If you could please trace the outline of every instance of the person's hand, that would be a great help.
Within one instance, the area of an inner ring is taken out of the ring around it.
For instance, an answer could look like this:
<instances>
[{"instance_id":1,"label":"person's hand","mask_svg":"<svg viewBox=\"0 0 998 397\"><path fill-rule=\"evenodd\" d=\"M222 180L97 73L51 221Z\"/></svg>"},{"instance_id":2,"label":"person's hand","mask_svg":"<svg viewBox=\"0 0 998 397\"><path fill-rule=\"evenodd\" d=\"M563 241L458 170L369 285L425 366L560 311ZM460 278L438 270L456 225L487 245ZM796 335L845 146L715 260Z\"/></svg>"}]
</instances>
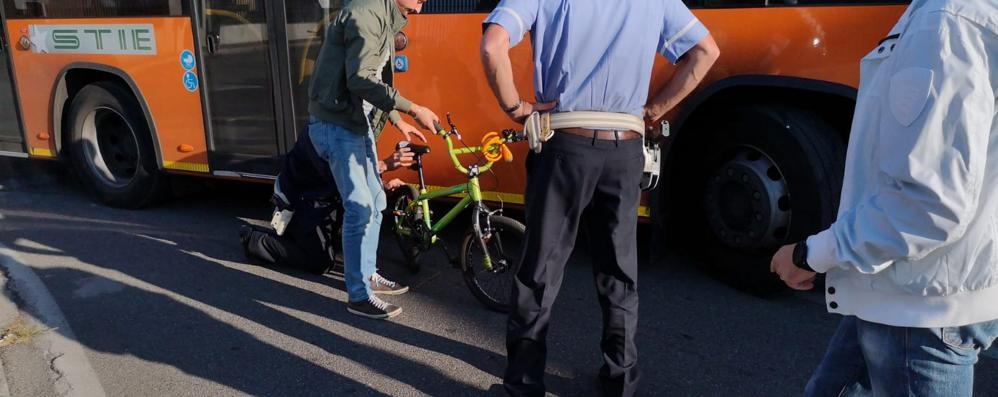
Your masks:
<instances>
[{"instance_id":1,"label":"person's hand","mask_svg":"<svg viewBox=\"0 0 998 397\"><path fill-rule=\"evenodd\" d=\"M657 121L664 117L667 111L657 106L651 104L645 105L643 110L646 129L649 131L653 130L658 127Z\"/></svg>"},{"instance_id":2,"label":"person's hand","mask_svg":"<svg viewBox=\"0 0 998 397\"><path fill-rule=\"evenodd\" d=\"M383 183L383 187L385 191L390 191L395 189L407 185L403 181L397 178L395 178L391 180Z\"/></svg>"},{"instance_id":3,"label":"person's hand","mask_svg":"<svg viewBox=\"0 0 998 397\"><path fill-rule=\"evenodd\" d=\"M429 109L420 105L412 104L409 115L413 117L422 128L435 133L437 132L434 126L439 124L439 119L435 113ZM422 138L423 142L427 142L420 133L420 138Z\"/></svg>"},{"instance_id":4,"label":"person's hand","mask_svg":"<svg viewBox=\"0 0 998 397\"><path fill-rule=\"evenodd\" d=\"M557 105L557 101L542 103L533 103L526 101L522 101L521 105L518 108L511 112L507 112L506 115L519 124L523 124L527 117L534 112L544 112L552 109Z\"/></svg>"},{"instance_id":5,"label":"person's hand","mask_svg":"<svg viewBox=\"0 0 998 397\"><path fill-rule=\"evenodd\" d=\"M405 138L408 141L412 141L411 136L414 135L424 142L426 142L424 135L415 127L408 123L403 120L401 120L394 124L394 125Z\"/></svg>"},{"instance_id":6,"label":"person's hand","mask_svg":"<svg viewBox=\"0 0 998 397\"><path fill-rule=\"evenodd\" d=\"M400 168L409 166L413 164L415 156L409 147L401 147L384 159L385 166L387 171L391 171Z\"/></svg>"},{"instance_id":7,"label":"person's hand","mask_svg":"<svg viewBox=\"0 0 998 397\"><path fill-rule=\"evenodd\" d=\"M816 277L816 273L805 270L798 267L793 263L793 252L796 244L792 244L781 247L774 255L771 261L770 271L778 274L781 280L786 283L788 287L798 290L811 290L814 286L814 281Z\"/></svg>"}]
</instances>

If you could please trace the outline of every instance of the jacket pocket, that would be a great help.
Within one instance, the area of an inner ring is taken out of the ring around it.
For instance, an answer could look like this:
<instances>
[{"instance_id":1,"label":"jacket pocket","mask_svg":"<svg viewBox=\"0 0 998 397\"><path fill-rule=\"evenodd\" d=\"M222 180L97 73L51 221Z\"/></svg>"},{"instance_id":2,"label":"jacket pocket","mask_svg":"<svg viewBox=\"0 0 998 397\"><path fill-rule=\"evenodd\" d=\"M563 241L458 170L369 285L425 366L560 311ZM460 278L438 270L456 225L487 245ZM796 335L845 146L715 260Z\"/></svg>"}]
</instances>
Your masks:
<instances>
[{"instance_id":1,"label":"jacket pocket","mask_svg":"<svg viewBox=\"0 0 998 397\"><path fill-rule=\"evenodd\" d=\"M982 237L981 250L974 262L979 266L973 270L970 286L972 290L976 290L988 288L998 284L998 240L998 215L992 215L989 220L988 229L988 234Z\"/></svg>"},{"instance_id":2,"label":"jacket pocket","mask_svg":"<svg viewBox=\"0 0 998 397\"><path fill-rule=\"evenodd\" d=\"M950 281L957 286L960 291L976 291L991 287L998 283L998 242L996 238L998 234L998 225L993 215L980 220L980 224L968 230L965 237L967 241L964 257L959 257L955 264L960 264L960 268L953 268L954 279Z\"/></svg>"}]
</instances>

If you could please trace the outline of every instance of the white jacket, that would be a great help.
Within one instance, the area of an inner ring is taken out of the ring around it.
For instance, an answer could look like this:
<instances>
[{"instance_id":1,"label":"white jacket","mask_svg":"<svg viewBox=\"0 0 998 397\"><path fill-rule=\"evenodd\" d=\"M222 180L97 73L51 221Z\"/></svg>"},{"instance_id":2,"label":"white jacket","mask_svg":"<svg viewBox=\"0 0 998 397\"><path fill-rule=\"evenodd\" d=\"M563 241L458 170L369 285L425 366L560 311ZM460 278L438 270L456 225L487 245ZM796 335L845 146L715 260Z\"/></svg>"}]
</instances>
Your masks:
<instances>
[{"instance_id":1,"label":"white jacket","mask_svg":"<svg viewBox=\"0 0 998 397\"><path fill-rule=\"evenodd\" d=\"M826 299L830 312L856 316L867 321L896 326L927 327L958 326L998 319L998 119L996 115L998 84L998 0L915 0L887 37L862 60L860 86L849 145L838 219L826 230L807 239L809 264L819 272L827 272Z\"/></svg>"}]
</instances>

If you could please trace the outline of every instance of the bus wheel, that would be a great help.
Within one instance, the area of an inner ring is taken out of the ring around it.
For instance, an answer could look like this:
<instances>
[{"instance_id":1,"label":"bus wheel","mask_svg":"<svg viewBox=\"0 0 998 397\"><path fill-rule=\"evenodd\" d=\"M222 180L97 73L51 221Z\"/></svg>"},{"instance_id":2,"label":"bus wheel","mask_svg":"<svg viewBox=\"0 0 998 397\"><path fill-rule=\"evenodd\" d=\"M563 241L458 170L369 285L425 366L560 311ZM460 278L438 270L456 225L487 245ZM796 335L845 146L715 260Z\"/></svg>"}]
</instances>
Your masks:
<instances>
[{"instance_id":1,"label":"bus wheel","mask_svg":"<svg viewBox=\"0 0 998 397\"><path fill-rule=\"evenodd\" d=\"M699 162L691 196L699 198L690 212L698 213L702 244L698 244L707 255L712 271L722 279L743 290L757 294L766 294L782 289L783 283L769 271L770 256L782 245L798 241L827 227L835 218L840 194L845 148L836 130L817 114L798 108L771 104L736 108L732 117L717 118L704 129Z\"/></svg>"},{"instance_id":2,"label":"bus wheel","mask_svg":"<svg viewBox=\"0 0 998 397\"><path fill-rule=\"evenodd\" d=\"M110 82L98 82L83 87L72 100L68 114L70 158L77 173L87 188L105 205L122 208L138 208L146 206L163 196L168 185L165 176L159 172L147 122L139 105L131 93L120 85Z\"/></svg>"}]
</instances>

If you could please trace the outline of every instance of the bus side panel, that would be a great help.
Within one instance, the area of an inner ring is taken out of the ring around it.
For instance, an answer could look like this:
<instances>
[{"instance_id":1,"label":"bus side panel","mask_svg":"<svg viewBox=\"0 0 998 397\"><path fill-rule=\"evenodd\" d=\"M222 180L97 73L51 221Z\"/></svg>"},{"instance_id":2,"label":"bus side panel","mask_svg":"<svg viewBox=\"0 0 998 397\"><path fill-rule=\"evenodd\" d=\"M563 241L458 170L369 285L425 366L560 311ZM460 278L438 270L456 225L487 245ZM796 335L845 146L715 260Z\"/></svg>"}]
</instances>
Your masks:
<instances>
[{"instance_id":1,"label":"bus side panel","mask_svg":"<svg viewBox=\"0 0 998 397\"><path fill-rule=\"evenodd\" d=\"M904 10L904 6L844 6L840 7L785 7L693 10L712 33L723 54L700 87L730 76L751 74L801 77L853 86L858 85L859 59L883 37ZM479 53L479 46L485 14L431 14L413 16L404 30L409 39L408 48L398 53L407 57L409 70L395 75L395 80L401 92L415 102L430 107L443 119L445 113L451 112L468 145L478 145L485 132L521 127L508 119L499 109L483 74ZM505 202L521 202L525 184L524 161L527 150L524 143L511 146L515 162L498 164L495 168L501 182L497 187L488 175L482 175L482 189L500 191ZM425 157L427 184L435 186L445 186L465 182L465 177L454 170L445 151L446 147L438 137L428 137L429 143L437 154ZM533 100L532 65L529 41L525 40L512 50L513 70L520 93L526 100ZM658 92L675 69L661 57L655 63L651 92ZM378 141L379 154L389 153L400 136L389 127L384 138ZM398 171L386 178L399 177L409 182L416 180L411 172ZM642 207L642 215L647 215L647 207ZM666 118L674 120L675 112Z\"/></svg>"},{"instance_id":2,"label":"bus side panel","mask_svg":"<svg viewBox=\"0 0 998 397\"><path fill-rule=\"evenodd\" d=\"M121 70L134 86L152 119L151 128L157 136L163 169L204 173L209 172L200 92L201 85L197 66L181 60L183 52L195 53L192 27L188 17L164 17L160 18L133 18L8 20L9 38L13 48L12 55L29 151L32 157L54 157L56 153L53 108L57 80L65 70L78 66L86 69L86 64L102 65L104 69ZM142 53L111 53L109 41L121 41L125 47L136 45L136 38L145 49L154 45L155 50ZM127 28L152 27L153 33L148 41ZM104 49L98 49L92 30L111 30L102 36ZM83 47L75 53L62 53L53 48L57 45L65 45ZM22 38L30 39L32 45L26 49L21 43ZM56 25L59 30L58 40L52 37ZM125 27L125 33L117 33Z\"/></svg>"},{"instance_id":3,"label":"bus side panel","mask_svg":"<svg viewBox=\"0 0 998 397\"><path fill-rule=\"evenodd\" d=\"M450 113L468 146L478 146L486 132L497 131L516 126L499 109L483 74L479 52L484 14L429 14L412 16L403 32L409 36L409 47L395 55L408 56L410 69L406 72L395 72L395 81L401 93L416 103L427 106L441 118L441 123L446 127L446 113ZM524 162L527 151L526 143L510 145L515 160L511 163L499 162L492 168L499 177L500 186L488 173L481 176L482 190L506 193L500 198L505 202L521 203L525 178ZM438 136L426 135L433 152L423 158L428 186L447 186L467 182L467 177L456 171L446 151L446 144ZM524 40L522 44L512 49L513 70L521 95L528 99L533 99L532 66L529 40ZM401 136L394 127L388 126L377 143L379 155L390 153ZM382 176L387 180L397 176L409 182L416 181L413 172L403 170ZM462 163L471 164L475 158L471 155L462 155ZM491 200L498 199L487 194L485 198ZM460 142L455 142L455 147L461 147Z\"/></svg>"},{"instance_id":4,"label":"bus side panel","mask_svg":"<svg viewBox=\"0 0 998 397\"><path fill-rule=\"evenodd\" d=\"M769 75L806 78L857 87L859 80L859 60L885 36L906 8L902 5L878 6L853 6L834 7L784 7L741 9L704 9L694 10L695 15L706 25L721 50L721 56L701 87L720 79L737 75ZM663 59L656 66L653 82L653 92L664 84L673 71Z\"/></svg>"}]
</instances>

